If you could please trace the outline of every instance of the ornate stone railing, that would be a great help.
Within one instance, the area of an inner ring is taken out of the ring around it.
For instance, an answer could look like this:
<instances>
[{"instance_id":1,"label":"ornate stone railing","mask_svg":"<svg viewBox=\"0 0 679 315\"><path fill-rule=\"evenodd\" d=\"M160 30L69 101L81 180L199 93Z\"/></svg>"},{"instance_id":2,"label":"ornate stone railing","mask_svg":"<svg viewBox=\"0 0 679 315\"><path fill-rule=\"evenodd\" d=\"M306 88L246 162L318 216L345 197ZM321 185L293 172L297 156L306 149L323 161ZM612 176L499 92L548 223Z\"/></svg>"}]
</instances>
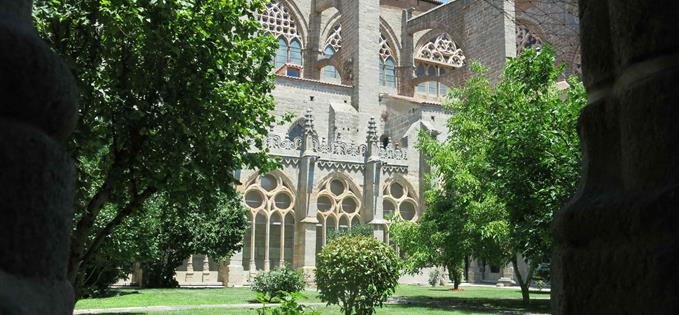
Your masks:
<instances>
[{"instance_id":1,"label":"ornate stone railing","mask_svg":"<svg viewBox=\"0 0 679 315\"><path fill-rule=\"evenodd\" d=\"M320 155L324 155L345 156L351 158L364 157L367 150L367 144L362 144L358 145L354 143L350 143L338 140L331 142L327 142L323 138L320 143L317 139L314 139L313 146L313 150Z\"/></svg>"},{"instance_id":2,"label":"ornate stone railing","mask_svg":"<svg viewBox=\"0 0 679 315\"><path fill-rule=\"evenodd\" d=\"M302 148L302 140L299 136L293 139L290 139L286 136L282 137L278 135L268 135L266 141L266 147L273 153L283 153L286 155L291 155L298 156L299 152Z\"/></svg>"},{"instance_id":3,"label":"ornate stone railing","mask_svg":"<svg viewBox=\"0 0 679 315\"><path fill-rule=\"evenodd\" d=\"M320 139L314 138L312 146L313 150L319 157L334 158L345 160L363 161L366 155L368 145L338 140L327 142L324 137ZM293 139L283 136L273 134L266 137L266 147L274 154L281 154L287 156L299 156L302 149L302 140L300 136ZM391 161L407 161L407 148L399 148L390 144L379 149L379 155L381 159Z\"/></svg>"},{"instance_id":4,"label":"ornate stone railing","mask_svg":"<svg viewBox=\"0 0 679 315\"><path fill-rule=\"evenodd\" d=\"M379 151L379 155L381 159L390 160L403 160L403 161L407 160L407 148L405 149L395 147L391 144L389 144L385 147L381 147Z\"/></svg>"}]
</instances>

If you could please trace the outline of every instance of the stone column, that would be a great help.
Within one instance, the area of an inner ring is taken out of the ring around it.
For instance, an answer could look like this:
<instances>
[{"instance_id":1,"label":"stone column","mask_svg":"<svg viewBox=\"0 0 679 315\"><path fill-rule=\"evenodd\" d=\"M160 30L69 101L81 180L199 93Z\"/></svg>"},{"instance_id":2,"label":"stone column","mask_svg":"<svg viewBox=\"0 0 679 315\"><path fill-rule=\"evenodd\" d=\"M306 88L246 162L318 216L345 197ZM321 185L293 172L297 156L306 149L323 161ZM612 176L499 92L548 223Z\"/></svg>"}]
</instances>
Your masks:
<instances>
[{"instance_id":1,"label":"stone column","mask_svg":"<svg viewBox=\"0 0 679 315\"><path fill-rule=\"evenodd\" d=\"M210 275L209 259L207 255L204 255L202 270L202 282L204 283L211 282Z\"/></svg>"},{"instance_id":2,"label":"stone column","mask_svg":"<svg viewBox=\"0 0 679 315\"><path fill-rule=\"evenodd\" d=\"M286 216L281 215L282 218L281 221L280 244L279 267L283 267L285 263L285 222Z\"/></svg>"},{"instance_id":3,"label":"stone column","mask_svg":"<svg viewBox=\"0 0 679 315\"><path fill-rule=\"evenodd\" d=\"M368 128L366 140L367 147L366 150L366 161L364 183L363 217L365 221L372 225L374 229L374 237L381 241L385 241L385 226L386 222L383 217L382 196L382 191L380 186L381 180L381 166L382 162L379 155L379 141L377 133L377 125L374 117L371 117L368 123Z\"/></svg>"},{"instance_id":4,"label":"stone column","mask_svg":"<svg viewBox=\"0 0 679 315\"><path fill-rule=\"evenodd\" d=\"M225 273L222 280L225 286L228 287L240 286L244 284L246 280L244 276L243 257L243 249L237 251L232 255L226 268Z\"/></svg>"},{"instance_id":5,"label":"stone column","mask_svg":"<svg viewBox=\"0 0 679 315\"><path fill-rule=\"evenodd\" d=\"M0 0L0 134L0 314L68 314L72 312L74 299L73 290L66 277L73 208L75 174L73 162L63 144L72 132L76 119L76 101L77 95L71 74L62 62L37 35L33 27L31 11L32 2L27 0Z\"/></svg>"},{"instance_id":6,"label":"stone column","mask_svg":"<svg viewBox=\"0 0 679 315\"><path fill-rule=\"evenodd\" d=\"M256 234L256 221L257 215L253 215L253 219L251 223L251 228L250 249L250 263L249 272L251 275L256 273L256 264L255 260L256 254L255 246Z\"/></svg>"},{"instance_id":7,"label":"stone column","mask_svg":"<svg viewBox=\"0 0 679 315\"><path fill-rule=\"evenodd\" d=\"M554 233L556 246L552 269L552 311L556 314L675 314L679 308L679 268L679 140L679 94L676 89L679 78L679 13L679 2L667 0L646 1L622 0L580 1L580 32L582 44L583 80L588 90L589 104L581 113L579 128L585 162L578 194L556 217Z\"/></svg>"},{"instance_id":8,"label":"stone column","mask_svg":"<svg viewBox=\"0 0 679 315\"><path fill-rule=\"evenodd\" d=\"M317 210L314 198L312 198L311 194L313 190L315 161L317 157L314 151L314 138L317 138L317 132L314 130L313 119L310 108L305 112L305 126L299 167L298 190L296 208L297 222L296 226L293 265L297 268L301 268L310 281L313 282L313 273L315 269L316 229L317 220L316 215Z\"/></svg>"},{"instance_id":9,"label":"stone column","mask_svg":"<svg viewBox=\"0 0 679 315\"><path fill-rule=\"evenodd\" d=\"M271 221L270 223L271 218L269 217L266 222L265 235L265 244L264 271L269 271L270 269L270 233Z\"/></svg>"},{"instance_id":10,"label":"stone column","mask_svg":"<svg viewBox=\"0 0 679 315\"><path fill-rule=\"evenodd\" d=\"M187 283L193 282L194 277L193 256L194 255L190 255L188 259L187 264L186 272L184 282Z\"/></svg>"}]
</instances>

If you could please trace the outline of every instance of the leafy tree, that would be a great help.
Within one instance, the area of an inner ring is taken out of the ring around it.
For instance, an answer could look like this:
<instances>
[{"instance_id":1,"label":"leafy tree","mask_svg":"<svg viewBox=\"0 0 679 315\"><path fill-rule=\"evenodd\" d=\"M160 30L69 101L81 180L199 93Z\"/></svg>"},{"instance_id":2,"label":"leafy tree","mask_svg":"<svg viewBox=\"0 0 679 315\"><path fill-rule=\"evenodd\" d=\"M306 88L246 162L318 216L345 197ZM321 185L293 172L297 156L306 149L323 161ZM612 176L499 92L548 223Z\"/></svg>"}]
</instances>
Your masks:
<instances>
[{"instance_id":1,"label":"leafy tree","mask_svg":"<svg viewBox=\"0 0 679 315\"><path fill-rule=\"evenodd\" d=\"M541 51L527 50L507 63L502 81L498 84L491 116L494 122L490 139L488 159L494 170L495 191L507 208L512 253L511 258L525 302L529 299L528 287L536 267L550 258L552 243L550 228L554 213L574 195L578 178L581 158L577 130L577 121L580 110L587 104L583 85L572 78L565 90L558 87L557 80L564 68L555 66L554 51L549 47L543 47ZM517 262L520 254L530 266L527 275L521 275Z\"/></svg>"},{"instance_id":2,"label":"leafy tree","mask_svg":"<svg viewBox=\"0 0 679 315\"><path fill-rule=\"evenodd\" d=\"M399 260L394 251L387 245L372 237L362 236L348 236L338 238L328 243L317 257L315 276L320 295L320 299L330 304L339 304L344 314L374 314L376 306L382 306L389 296L395 292L400 274Z\"/></svg>"},{"instance_id":3,"label":"leafy tree","mask_svg":"<svg viewBox=\"0 0 679 315\"><path fill-rule=\"evenodd\" d=\"M162 194L165 203L175 210L184 209L185 217L209 215L213 209L217 214L209 220L227 220L232 217L219 215L219 207L235 196L233 171L243 167L267 170L275 164L264 150L254 154L246 153L253 147L261 149L267 130L276 120L270 113L274 106L270 92L273 88L271 61L276 45L274 38L261 31L254 15L264 7L261 0L216 1L140 0L59 1L36 0L34 14L39 33L67 63L79 81L80 97L79 118L76 131L69 144L75 158L79 173L68 277L76 289L84 282L81 268L91 263L103 243L130 218L139 215L148 200ZM207 236L212 245L220 245L212 226ZM224 250L232 250L236 247L230 244ZM240 226L234 233L241 233Z\"/></svg>"},{"instance_id":4,"label":"leafy tree","mask_svg":"<svg viewBox=\"0 0 679 315\"><path fill-rule=\"evenodd\" d=\"M506 222L507 213L493 192L492 171L487 159L489 128L492 121L487 114L493 103L493 92L488 80L483 74L484 69L475 62L471 67L478 74L469 78L464 87L451 90L450 99L444 106L455 114L447 121L449 132L445 141L441 142L424 132L419 135L418 149L428 158L428 162L432 169L432 177L427 180L431 182L425 194L426 210L417 224L406 222L396 222L390 228L391 238L406 255L406 271L413 273L430 266L443 266L448 269L450 279L457 289L462 279L462 272L467 270L470 256L491 263L501 264L507 261L507 240L508 228Z\"/></svg>"},{"instance_id":5,"label":"leafy tree","mask_svg":"<svg viewBox=\"0 0 679 315\"><path fill-rule=\"evenodd\" d=\"M579 110L585 105L584 88L573 79L565 90L558 88L556 81L563 69L554 65L554 54L550 47L543 47L541 52L527 50L517 58L508 60L503 76L495 88L486 77L485 68L475 62L470 66L474 74L467 80L464 87L452 90L447 108L455 114L448 121L449 136L442 144L425 133L420 136L419 148L428 157L437 181L427 192L427 209L416 232L404 233L409 236L420 235L422 239L414 241L412 251L461 258L454 250L491 264L512 263L522 290L524 301L529 301L528 289L535 266L546 261L551 245L549 231L552 215L574 193L580 159L576 125ZM529 265L529 272L524 276L518 267L518 257L523 257ZM430 244L438 238L445 239L451 243ZM455 244L449 251L444 247L449 244Z\"/></svg>"}]
</instances>

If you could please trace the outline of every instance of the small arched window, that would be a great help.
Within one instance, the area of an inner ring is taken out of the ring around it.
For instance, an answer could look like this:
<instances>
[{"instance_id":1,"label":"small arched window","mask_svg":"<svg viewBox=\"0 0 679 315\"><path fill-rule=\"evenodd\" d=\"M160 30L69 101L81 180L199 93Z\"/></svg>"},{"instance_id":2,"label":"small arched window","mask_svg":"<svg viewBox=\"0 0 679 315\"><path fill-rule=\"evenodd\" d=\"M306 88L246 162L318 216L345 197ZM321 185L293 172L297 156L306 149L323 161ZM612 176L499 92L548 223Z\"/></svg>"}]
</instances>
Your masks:
<instances>
[{"instance_id":1,"label":"small arched window","mask_svg":"<svg viewBox=\"0 0 679 315\"><path fill-rule=\"evenodd\" d=\"M322 68L322 79L330 81L339 81L342 79L341 78L337 70L334 66L330 65L329 65Z\"/></svg>"},{"instance_id":2,"label":"small arched window","mask_svg":"<svg viewBox=\"0 0 679 315\"><path fill-rule=\"evenodd\" d=\"M290 44L289 55L289 62L293 64L301 65L302 63L302 55L301 44L298 39L293 39Z\"/></svg>"},{"instance_id":3,"label":"small arched window","mask_svg":"<svg viewBox=\"0 0 679 315\"><path fill-rule=\"evenodd\" d=\"M330 57L334 55L335 51L331 46L327 46L324 50L324 52L323 52L326 57Z\"/></svg>"}]
</instances>

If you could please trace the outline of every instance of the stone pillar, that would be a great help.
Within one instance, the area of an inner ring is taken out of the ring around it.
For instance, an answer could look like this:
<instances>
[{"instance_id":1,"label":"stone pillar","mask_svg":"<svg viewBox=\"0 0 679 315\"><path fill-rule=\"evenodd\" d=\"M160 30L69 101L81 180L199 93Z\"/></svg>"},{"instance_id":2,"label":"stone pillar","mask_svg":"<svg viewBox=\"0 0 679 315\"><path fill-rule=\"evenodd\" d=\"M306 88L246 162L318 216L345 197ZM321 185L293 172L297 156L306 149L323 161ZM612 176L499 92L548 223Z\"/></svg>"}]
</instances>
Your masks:
<instances>
[{"instance_id":1,"label":"stone pillar","mask_svg":"<svg viewBox=\"0 0 679 315\"><path fill-rule=\"evenodd\" d=\"M296 207L297 221L296 225L293 264L296 268L301 268L311 283L313 280L313 273L315 269L316 231L316 225L318 221L316 217L316 204L311 195L313 190L315 161L317 157L314 151L314 139L318 137L313 125L313 119L310 108L305 113L305 127L302 146L302 151L300 159L298 190Z\"/></svg>"},{"instance_id":2,"label":"stone pillar","mask_svg":"<svg viewBox=\"0 0 679 315\"><path fill-rule=\"evenodd\" d=\"M412 17L413 7L402 11L401 24L402 46L398 68L398 79L399 77L398 88L399 94L409 96L414 96L414 87L412 86L413 72L414 42L414 38L413 34L409 32L407 21Z\"/></svg>"},{"instance_id":3,"label":"stone pillar","mask_svg":"<svg viewBox=\"0 0 679 315\"><path fill-rule=\"evenodd\" d=\"M187 264L186 272L184 282L187 283L193 282L194 276L193 257L193 255L190 255L188 259Z\"/></svg>"},{"instance_id":4,"label":"stone pillar","mask_svg":"<svg viewBox=\"0 0 679 315\"><path fill-rule=\"evenodd\" d=\"M579 126L584 158L583 176L576 197L555 217L554 232L556 246L552 269L552 311L556 314L676 314L679 309L679 237L677 233L679 222L679 96L676 89L679 78L679 13L679 2L667 0L646 1L622 0L581 1L580 6L580 32L582 44L583 79L588 91L589 103L581 114Z\"/></svg>"},{"instance_id":5,"label":"stone pillar","mask_svg":"<svg viewBox=\"0 0 679 315\"><path fill-rule=\"evenodd\" d=\"M202 269L202 282L204 283L211 282L210 275L209 259L207 255L204 255Z\"/></svg>"},{"instance_id":6,"label":"stone pillar","mask_svg":"<svg viewBox=\"0 0 679 315\"><path fill-rule=\"evenodd\" d=\"M73 162L63 144L72 132L76 119L76 102L77 94L71 74L62 62L37 35L33 27L31 11L32 2L27 0L0 0L0 107L0 314L71 314L73 307L74 296L72 288L66 277L70 244L69 238L72 227L75 174Z\"/></svg>"},{"instance_id":7,"label":"stone pillar","mask_svg":"<svg viewBox=\"0 0 679 315\"><path fill-rule=\"evenodd\" d=\"M382 110L379 103L379 98L376 92L379 91L379 63L380 9L379 0L337 0L341 14L343 45L342 51L351 53L349 57L351 68L353 89L352 94L352 105L365 115L359 115L359 124L365 126L370 116L380 117ZM360 138L366 130L361 130Z\"/></svg>"},{"instance_id":8,"label":"stone pillar","mask_svg":"<svg viewBox=\"0 0 679 315\"><path fill-rule=\"evenodd\" d=\"M363 219L373 225L374 237L381 241L385 241L385 226L387 222L383 219L382 194L382 190L380 186L381 180L381 162L379 154L379 139L377 133L377 127L375 118L371 117L368 123L368 128L366 140L367 147L366 150L366 161L364 182L363 207Z\"/></svg>"},{"instance_id":9,"label":"stone pillar","mask_svg":"<svg viewBox=\"0 0 679 315\"><path fill-rule=\"evenodd\" d=\"M246 281L246 277L244 277L243 258L243 250L241 249L233 254L230 259L225 271L223 278L223 282L226 287L242 286Z\"/></svg>"}]
</instances>

